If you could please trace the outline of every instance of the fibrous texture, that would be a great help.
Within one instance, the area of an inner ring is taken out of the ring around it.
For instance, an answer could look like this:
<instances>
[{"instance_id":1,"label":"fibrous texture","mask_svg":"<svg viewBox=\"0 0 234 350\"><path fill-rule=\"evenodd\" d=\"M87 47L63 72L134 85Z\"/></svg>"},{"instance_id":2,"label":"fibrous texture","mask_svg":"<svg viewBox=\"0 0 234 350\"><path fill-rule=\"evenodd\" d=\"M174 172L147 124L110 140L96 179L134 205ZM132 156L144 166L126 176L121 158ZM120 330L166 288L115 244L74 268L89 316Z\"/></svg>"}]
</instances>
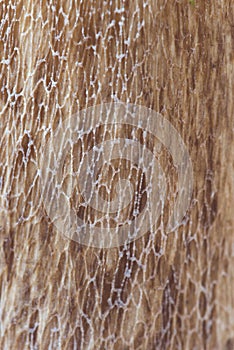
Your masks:
<instances>
[{"instance_id":1,"label":"fibrous texture","mask_svg":"<svg viewBox=\"0 0 234 350\"><path fill-rule=\"evenodd\" d=\"M168 1L164 0L104 1L30 1L19 1L4 1L0 3L0 77L1 85L0 108L0 234L1 240L0 265L1 299L1 349L148 349L234 349L234 222L232 210L234 206L233 84L234 44L232 1ZM190 205L177 229L170 232L165 230L178 194L179 169L166 145L143 128L140 122L136 125L97 126L70 145L69 152L64 157L59 180L69 195L66 199L86 225L101 221L100 227L118 228L119 221L131 220L145 209L152 189L147 186L147 168L131 162L134 156L124 156L124 147L121 143L116 157L108 163L103 162L96 176L100 175L97 190L111 212L106 218L95 208L82 208L88 200L70 176L85 179L79 165L83 154L103 143L115 138L127 139L129 144L136 142L152 152L156 149L157 161L164 173L164 180L158 176L159 190L166 194L154 227L150 226L145 234L122 245L109 248L85 245L66 234L66 229L57 226L46 205L45 192L54 199L55 188L43 187L43 162L51 145L50 160L51 178L57 163L53 155L60 146L61 138L54 138L58 129L65 121L83 110L105 103L143 106L158 113L169 122L182 138L193 166L193 191ZM119 214L118 195L126 209ZM124 197L133 198L133 202L125 201Z\"/></svg>"}]
</instances>

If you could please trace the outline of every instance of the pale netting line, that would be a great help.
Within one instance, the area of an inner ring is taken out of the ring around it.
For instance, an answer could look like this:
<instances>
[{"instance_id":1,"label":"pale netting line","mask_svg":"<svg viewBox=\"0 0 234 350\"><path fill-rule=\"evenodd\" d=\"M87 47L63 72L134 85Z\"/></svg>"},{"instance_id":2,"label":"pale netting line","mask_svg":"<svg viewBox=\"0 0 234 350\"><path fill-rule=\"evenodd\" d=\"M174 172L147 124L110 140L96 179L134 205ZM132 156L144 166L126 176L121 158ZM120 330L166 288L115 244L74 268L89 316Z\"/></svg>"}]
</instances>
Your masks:
<instances>
[{"instance_id":1,"label":"pale netting line","mask_svg":"<svg viewBox=\"0 0 234 350\"><path fill-rule=\"evenodd\" d=\"M85 135L91 132L95 133L97 127L103 126L107 129L113 126L122 127L131 126L141 129L145 134L150 133L159 140L171 155L178 174L178 191L174 209L167 226L167 231L173 231L181 224L191 199L193 187L193 177L192 164L184 144L179 134L168 121L159 114L145 107L121 103L112 103L91 107L69 118L59 125L43 153L41 168L42 177L42 194L46 210L50 218L61 233L78 242L89 246L109 248L119 246L136 239L149 231L153 231L160 215L163 211L167 189L165 175L156 157L156 149L152 153L145 145L134 139L117 137L95 144L82 155L76 172L70 167L70 174L62 175L64 167L64 159L73 145L79 142L84 142ZM138 202L142 195L135 190L129 178L121 179L114 183L115 198L110 198L110 190L106 186L105 190L109 195L109 201L100 196L100 189L103 185L100 181L100 171L104 165L110 165L112 161L118 159L128 161L137 169L141 169L145 176L146 186L145 191L147 199L144 209L140 212L139 207L134 210L134 218L126 218L122 222L121 217L121 211L126 209L132 201ZM78 188L78 195L83 198L85 208L91 207L103 215L97 226L97 218L92 224L90 218L88 223L78 217L75 211L71 208L70 200L75 184ZM64 192L63 181L70 175L72 180ZM118 224L113 229L109 221L114 221ZM116 213L115 218L110 215Z\"/></svg>"},{"instance_id":2,"label":"pale netting line","mask_svg":"<svg viewBox=\"0 0 234 350\"><path fill-rule=\"evenodd\" d=\"M153 107L171 116L176 126L182 130L193 154L194 164L204 164L196 173L195 203L189 221L189 239L183 234L183 244L175 246L177 258L172 264L172 269L180 277L178 302L173 293L173 279L169 280L165 294L168 302L162 301L164 311L174 322L170 334L170 322L161 324L159 328L161 348L202 348L202 338L207 340L207 349L224 348L227 339L228 349L232 346L233 328L233 289L228 287L233 279L233 254L228 243L222 249L222 238L233 235L233 220L217 222L207 238L206 228L210 226L208 212L212 213L211 200L202 197L208 186L203 180L206 167L215 173L210 186L215 193L214 184L220 174L227 187L225 194L222 186L217 188L226 201L226 209L230 200L230 179L224 170L233 158L226 133L216 144L211 131L220 132L219 125L231 125L218 108L214 110L215 103L207 104L207 91L211 100L233 112L232 103L227 103L225 90L220 93L219 79L222 75L222 84L232 90L232 45L231 27L227 22L231 15L224 4L197 2L196 9L189 7L189 2L149 1L123 2L122 7L118 1L95 1L29 2L25 1L6 1L2 3L1 40L2 122L3 128L1 143L1 233L8 256L7 265L13 268L8 270L3 253L1 311L3 336L0 344L4 350L29 347L33 350L39 347L62 349L124 349L155 349L155 321L162 308L157 303L160 293L166 285L168 257L166 253L171 250L170 237L158 230L154 241L149 239L141 251L140 240L132 242L133 249L110 250L106 253L87 250L75 251L73 241L65 243L51 228L42 212L39 197L38 175L35 158L42 158L40 143L49 136L53 125L73 108L73 112L104 101L121 100ZM221 165L211 167L209 152L214 147L222 156L213 156ZM190 106L195 115L186 117L185 106ZM25 156L20 157L21 151L16 145L21 138ZM24 267L24 260L32 259L31 270ZM225 215L225 208L219 202L219 214ZM215 66L210 75L205 74L210 64ZM109 303L103 312L98 305L105 305L107 298ZM127 302L121 292L129 292ZM213 294L213 287L219 290L219 296ZM112 284L108 299L108 282ZM223 27L217 26L217 17ZM132 284L131 292L125 287ZM175 232L176 241L181 234ZM141 280L141 268L145 276ZM134 263L138 270L134 274ZM27 129L30 136L27 142ZM34 145L30 150L31 139ZM146 298L150 306L148 310Z\"/></svg>"}]
</instances>

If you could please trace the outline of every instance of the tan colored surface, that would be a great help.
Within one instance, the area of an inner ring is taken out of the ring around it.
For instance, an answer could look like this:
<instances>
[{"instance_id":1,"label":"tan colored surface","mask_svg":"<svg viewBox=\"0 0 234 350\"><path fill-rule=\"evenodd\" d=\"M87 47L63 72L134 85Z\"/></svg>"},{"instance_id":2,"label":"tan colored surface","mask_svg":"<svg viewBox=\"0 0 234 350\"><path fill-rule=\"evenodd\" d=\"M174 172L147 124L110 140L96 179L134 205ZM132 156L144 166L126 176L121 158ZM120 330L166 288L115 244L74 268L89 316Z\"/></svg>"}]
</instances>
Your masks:
<instances>
[{"instance_id":1,"label":"tan colored surface","mask_svg":"<svg viewBox=\"0 0 234 350\"><path fill-rule=\"evenodd\" d=\"M1 303L1 349L148 349L234 349L234 181L233 109L234 21L232 1L209 1L161 1L57 1L53 5L43 0L31 2L26 0L16 2L3 1L0 5L0 66L1 100L0 139L1 143L0 168ZM42 156L41 148L56 127L58 121L77 111L95 104L118 100L146 106L162 113L180 133L190 153L194 168L194 193L187 223L174 234L166 235L158 229L154 239L146 235L126 248L103 250L85 247L66 239L55 230L45 212L40 194L40 179L36 169ZM125 268L130 268L131 276L125 276Z\"/></svg>"}]
</instances>

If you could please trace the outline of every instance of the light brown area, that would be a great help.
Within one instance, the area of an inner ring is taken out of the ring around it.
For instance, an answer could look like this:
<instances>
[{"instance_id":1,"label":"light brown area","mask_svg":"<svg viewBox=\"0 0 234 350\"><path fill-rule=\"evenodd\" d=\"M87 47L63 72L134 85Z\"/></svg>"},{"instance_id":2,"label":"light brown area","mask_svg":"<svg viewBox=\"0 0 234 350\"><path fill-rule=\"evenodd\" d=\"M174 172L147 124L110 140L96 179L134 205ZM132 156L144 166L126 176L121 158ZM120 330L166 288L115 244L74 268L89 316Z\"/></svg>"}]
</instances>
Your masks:
<instances>
[{"instance_id":1,"label":"light brown area","mask_svg":"<svg viewBox=\"0 0 234 350\"><path fill-rule=\"evenodd\" d=\"M233 4L231 0L209 1L147 1L32 1L5 1L0 3L0 70L1 92L0 138L1 144L0 171L1 301L1 349L148 349L232 349L234 342L234 221L232 212L234 207L234 148L233 144L234 118L233 100L234 28ZM158 229L154 236L148 234L126 247L104 250L84 247L63 237L54 227L46 214L40 194L40 175L37 171L42 155L41 150L59 121L80 110L99 103L119 100L145 106L163 114L180 133L190 153L194 169L194 187L193 200L184 225L175 233L168 235ZM125 275L126 268L131 270L130 276Z\"/></svg>"}]
</instances>

